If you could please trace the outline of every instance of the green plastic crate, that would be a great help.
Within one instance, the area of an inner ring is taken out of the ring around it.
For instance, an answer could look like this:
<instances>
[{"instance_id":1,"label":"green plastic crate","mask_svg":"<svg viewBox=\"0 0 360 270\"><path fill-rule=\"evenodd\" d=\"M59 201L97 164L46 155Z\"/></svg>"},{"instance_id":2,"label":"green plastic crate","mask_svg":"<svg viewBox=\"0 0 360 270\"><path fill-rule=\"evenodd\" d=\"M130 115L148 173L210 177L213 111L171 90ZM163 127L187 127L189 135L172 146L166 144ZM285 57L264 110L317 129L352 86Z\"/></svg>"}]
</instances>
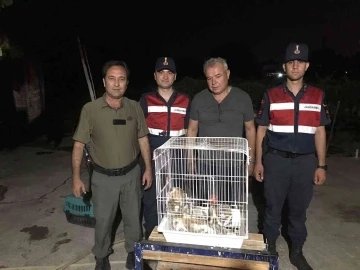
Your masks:
<instances>
[{"instance_id":1,"label":"green plastic crate","mask_svg":"<svg viewBox=\"0 0 360 270\"><path fill-rule=\"evenodd\" d=\"M96 221L93 213L93 204L91 199L88 203L84 202L82 198L77 198L72 194L65 197L65 201L63 210L66 216L67 221L70 223L86 227L92 228L96 227L95 226Z\"/></svg>"}]
</instances>

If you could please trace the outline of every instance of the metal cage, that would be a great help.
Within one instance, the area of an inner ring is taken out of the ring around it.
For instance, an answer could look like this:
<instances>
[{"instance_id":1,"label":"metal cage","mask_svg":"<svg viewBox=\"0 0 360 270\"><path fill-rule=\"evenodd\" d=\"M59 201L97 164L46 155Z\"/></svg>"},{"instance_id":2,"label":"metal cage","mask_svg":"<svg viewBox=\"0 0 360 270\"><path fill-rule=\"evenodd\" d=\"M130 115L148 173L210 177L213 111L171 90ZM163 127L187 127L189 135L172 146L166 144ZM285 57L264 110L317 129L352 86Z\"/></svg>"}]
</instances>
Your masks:
<instances>
[{"instance_id":1,"label":"metal cage","mask_svg":"<svg viewBox=\"0 0 360 270\"><path fill-rule=\"evenodd\" d=\"M154 151L157 205L158 211L158 231L163 232L165 239L169 242L195 244L236 248L240 248L244 239L248 239L248 176L249 154L248 142L245 138L231 137L173 137Z\"/></svg>"}]
</instances>

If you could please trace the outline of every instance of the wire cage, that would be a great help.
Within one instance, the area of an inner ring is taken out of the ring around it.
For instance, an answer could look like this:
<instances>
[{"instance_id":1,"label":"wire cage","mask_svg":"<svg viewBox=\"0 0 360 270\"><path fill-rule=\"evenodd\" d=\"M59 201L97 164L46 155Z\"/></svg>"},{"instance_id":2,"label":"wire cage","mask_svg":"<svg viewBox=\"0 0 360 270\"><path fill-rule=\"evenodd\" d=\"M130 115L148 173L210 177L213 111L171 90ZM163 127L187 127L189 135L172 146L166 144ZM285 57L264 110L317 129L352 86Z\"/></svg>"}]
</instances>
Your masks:
<instances>
[{"instance_id":1,"label":"wire cage","mask_svg":"<svg viewBox=\"0 0 360 270\"><path fill-rule=\"evenodd\" d=\"M243 240L248 238L248 176L249 154L248 142L245 138L235 137L173 137L160 147L154 150L154 154L158 216L158 231L163 233L166 241L180 243L233 248L241 248Z\"/></svg>"}]
</instances>

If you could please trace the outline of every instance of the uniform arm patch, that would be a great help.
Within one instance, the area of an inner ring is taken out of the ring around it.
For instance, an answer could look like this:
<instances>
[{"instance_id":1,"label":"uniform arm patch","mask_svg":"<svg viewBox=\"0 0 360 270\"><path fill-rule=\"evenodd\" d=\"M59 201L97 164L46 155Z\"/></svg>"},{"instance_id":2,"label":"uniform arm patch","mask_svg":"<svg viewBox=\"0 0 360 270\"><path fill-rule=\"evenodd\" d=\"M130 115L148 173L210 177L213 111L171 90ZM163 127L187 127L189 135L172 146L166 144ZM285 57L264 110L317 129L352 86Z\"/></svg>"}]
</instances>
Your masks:
<instances>
[{"instance_id":1,"label":"uniform arm patch","mask_svg":"<svg viewBox=\"0 0 360 270\"><path fill-rule=\"evenodd\" d=\"M256 122L258 125L267 126L269 125L270 119L270 113L269 115L270 108L270 104L268 94L265 92L262 99L258 110L256 114Z\"/></svg>"}]
</instances>

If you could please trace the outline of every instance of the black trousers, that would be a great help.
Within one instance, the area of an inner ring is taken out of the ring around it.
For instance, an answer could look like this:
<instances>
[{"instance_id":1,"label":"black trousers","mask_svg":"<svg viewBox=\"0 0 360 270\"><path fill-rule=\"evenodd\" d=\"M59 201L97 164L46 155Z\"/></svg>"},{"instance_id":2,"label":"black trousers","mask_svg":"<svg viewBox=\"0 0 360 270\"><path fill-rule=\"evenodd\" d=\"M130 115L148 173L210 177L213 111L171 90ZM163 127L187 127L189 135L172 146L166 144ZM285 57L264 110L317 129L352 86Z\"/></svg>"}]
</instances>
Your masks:
<instances>
[{"instance_id":1,"label":"black trousers","mask_svg":"<svg viewBox=\"0 0 360 270\"><path fill-rule=\"evenodd\" d=\"M279 231L281 223L281 215L285 200L287 199L288 205L289 217L288 234L293 244L304 244L307 238L306 219L306 212L313 195L313 179L317 164L317 160L314 154L301 156L294 158L285 158L271 153L267 153L264 158L263 162L264 168L264 191L266 203L264 226L264 235L269 240L276 240L280 234Z\"/></svg>"},{"instance_id":2,"label":"black trousers","mask_svg":"<svg viewBox=\"0 0 360 270\"><path fill-rule=\"evenodd\" d=\"M155 170L154 161L152 161L152 180L153 180L152 184L150 188L146 190L143 190L142 199L142 211L141 219L144 218L145 239L146 237L146 240L151 233L154 228L154 227L158 225L157 205L156 194L156 187ZM142 178L145 171L145 166L142 162L141 165L141 180L142 182Z\"/></svg>"},{"instance_id":3,"label":"black trousers","mask_svg":"<svg viewBox=\"0 0 360 270\"><path fill-rule=\"evenodd\" d=\"M146 240L151 233L154 227L158 225L158 213L156 193L157 185L155 172L156 174L155 162L153 159L153 153L154 149L152 147L151 151L152 155L152 178L153 182L150 188L146 190L143 190L142 201L141 220L143 217L144 221L145 236ZM167 172L167 167L163 168L160 174L164 175L168 172L170 174L173 181L172 185L178 187L183 187L185 170L184 166L182 165L187 163L183 161L185 150L172 149L170 153L171 160L169 164L171 164L171 170ZM140 160L141 174L141 179L145 171L145 165L143 160L141 156ZM162 196L166 196L163 193Z\"/></svg>"}]
</instances>

